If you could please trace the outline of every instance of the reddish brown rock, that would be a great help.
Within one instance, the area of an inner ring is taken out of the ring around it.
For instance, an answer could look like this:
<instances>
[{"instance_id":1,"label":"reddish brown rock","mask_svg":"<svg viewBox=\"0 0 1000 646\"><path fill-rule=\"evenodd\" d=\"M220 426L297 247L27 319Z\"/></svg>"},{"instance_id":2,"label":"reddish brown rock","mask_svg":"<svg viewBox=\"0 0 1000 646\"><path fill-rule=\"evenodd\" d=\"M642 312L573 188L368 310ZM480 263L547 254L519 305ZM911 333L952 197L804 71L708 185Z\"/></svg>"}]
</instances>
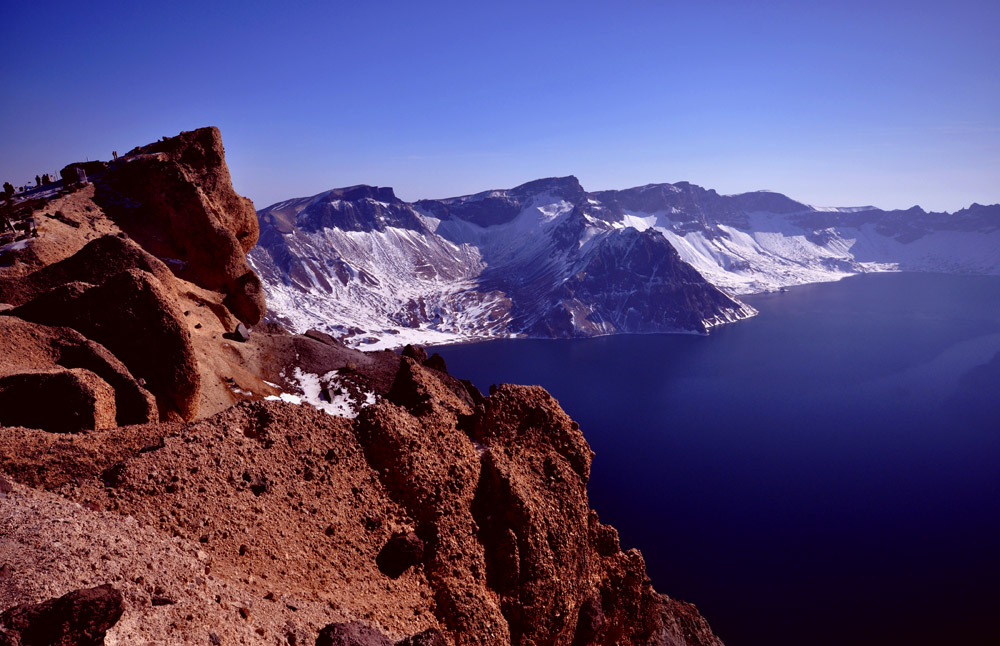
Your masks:
<instances>
[{"instance_id":1,"label":"reddish brown rock","mask_svg":"<svg viewBox=\"0 0 1000 646\"><path fill-rule=\"evenodd\" d=\"M420 363L426 360L429 357L426 351L423 347L415 345L408 344L401 350L401 356L411 358Z\"/></svg>"},{"instance_id":2,"label":"reddish brown rock","mask_svg":"<svg viewBox=\"0 0 1000 646\"><path fill-rule=\"evenodd\" d=\"M135 268L114 276L97 287L79 283L70 283L55 289L12 311L17 317L47 325L65 325L104 345L122 361L136 378L143 379L156 397L161 413L173 410L189 421L197 415L200 386L200 377L190 335L181 314L172 303L160 282L150 273Z\"/></svg>"},{"instance_id":3,"label":"reddish brown rock","mask_svg":"<svg viewBox=\"0 0 1000 646\"><path fill-rule=\"evenodd\" d=\"M396 646L447 646L448 643L441 631L436 629L428 629L397 642Z\"/></svg>"},{"instance_id":4,"label":"reddish brown rock","mask_svg":"<svg viewBox=\"0 0 1000 646\"><path fill-rule=\"evenodd\" d=\"M381 571L391 578L399 578L406 570L420 562L424 553L424 542L413 532L401 532L393 535L379 553L376 559L376 563Z\"/></svg>"},{"instance_id":5,"label":"reddish brown rock","mask_svg":"<svg viewBox=\"0 0 1000 646\"><path fill-rule=\"evenodd\" d=\"M415 414L420 415L434 410L433 403L453 413L468 414L472 412L474 402L465 386L456 379L442 373L433 373L410 357L403 357L392 385L387 395L388 399Z\"/></svg>"},{"instance_id":6,"label":"reddish brown rock","mask_svg":"<svg viewBox=\"0 0 1000 646\"><path fill-rule=\"evenodd\" d=\"M436 352L422 362L424 366L444 373L448 372L445 360L440 354Z\"/></svg>"},{"instance_id":7,"label":"reddish brown rock","mask_svg":"<svg viewBox=\"0 0 1000 646\"><path fill-rule=\"evenodd\" d=\"M256 243L259 234L256 213L250 200L237 194L232 186L219 130L213 127L188 132L132 150L117 164L112 165L97 184L95 199L125 232L153 255L167 259L178 276L210 290L225 292L227 305L235 315L249 325L258 323L266 310L259 280L249 267L245 255Z\"/></svg>"},{"instance_id":8,"label":"reddish brown rock","mask_svg":"<svg viewBox=\"0 0 1000 646\"><path fill-rule=\"evenodd\" d=\"M0 300L17 305L23 304L56 287L73 282L100 284L109 278L130 269L139 269L152 274L161 282L170 285L173 281L173 276L165 264L144 250L132 240L112 235L106 235L90 242L69 258L44 267L25 277L0 278Z\"/></svg>"},{"instance_id":9,"label":"reddish brown rock","mask_svg":"<svg viewBox=\"0 0 1000 646\"><path fill-rule=\"evenodd\" d=\"M37 604L26 604L13 607L0 614L0 643L24 646L103 646L105 634L121 617L124 609L122 595L109 584L98 587L71 592L61 597Z\"/></svg>"}]
</instances>

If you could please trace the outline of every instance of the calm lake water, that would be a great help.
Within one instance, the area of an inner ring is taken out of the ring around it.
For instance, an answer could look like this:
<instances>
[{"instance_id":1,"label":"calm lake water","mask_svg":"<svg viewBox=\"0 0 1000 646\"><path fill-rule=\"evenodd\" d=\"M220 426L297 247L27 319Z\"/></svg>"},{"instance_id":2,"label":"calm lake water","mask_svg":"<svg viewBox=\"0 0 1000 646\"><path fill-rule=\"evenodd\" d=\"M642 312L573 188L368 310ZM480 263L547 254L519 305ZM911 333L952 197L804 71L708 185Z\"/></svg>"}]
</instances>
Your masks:
<instances>
[{"instance_id":1,"label":"calm lake water","mask_svg":"<svg viewBox=\"0 0 1000 646\"><path fill-rule=\"evenodd\" d=\"M761 315L701 337L684 335L621 336L582 340L510 340L438 348L453 374L472 379L482 390L501 382L544 385L579 424L596 453L589 490L592 506L620 531L623 546L641 548L656 589L696 604L728 646L896 644L1000 644L1000 278L917 274L878 274L747 298Z\"/></svg>"}]
</instances>

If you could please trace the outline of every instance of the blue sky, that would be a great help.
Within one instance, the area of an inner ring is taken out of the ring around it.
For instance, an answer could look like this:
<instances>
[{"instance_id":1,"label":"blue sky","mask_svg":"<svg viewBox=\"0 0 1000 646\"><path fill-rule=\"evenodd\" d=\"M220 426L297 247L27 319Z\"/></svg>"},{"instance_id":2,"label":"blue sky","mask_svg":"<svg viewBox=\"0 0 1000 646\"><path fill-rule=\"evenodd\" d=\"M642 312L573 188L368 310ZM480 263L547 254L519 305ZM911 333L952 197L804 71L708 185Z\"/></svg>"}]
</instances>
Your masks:
<instances>
[{"instance_id":1,"label":"blue sky","mask_svg":"<svg viewBox=\"0 0 1000 646\"><path fill-rule=\"evenodd\" d=\"M99 158L206 124L221 127L235 186L260 208L281 199L359 183L393 186L403 199L448 196L508 187L539 177L575 174L589 191L686 180L727 193L771 188L811 204L958 209L973 202L1000 203L1000 2L742 2L625 0L618 2L332 2L306 3L206 2L8 4L0 50L0 178L19 183L82 158Z\"/></svg>"}]
</instances>

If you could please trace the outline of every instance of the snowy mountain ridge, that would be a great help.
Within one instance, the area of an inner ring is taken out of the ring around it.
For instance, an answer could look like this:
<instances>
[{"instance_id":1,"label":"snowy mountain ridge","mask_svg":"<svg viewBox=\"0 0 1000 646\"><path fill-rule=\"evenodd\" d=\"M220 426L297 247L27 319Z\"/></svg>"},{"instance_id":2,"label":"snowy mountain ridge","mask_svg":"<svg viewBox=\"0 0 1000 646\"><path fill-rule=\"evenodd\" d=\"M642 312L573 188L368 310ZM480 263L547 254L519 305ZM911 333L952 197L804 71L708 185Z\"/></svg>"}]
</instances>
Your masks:
<instances>
[{"instance_id":1,"label":"snowy mountain ridge","mask_svg":"<svg viewBox=\"0 0 1000 646\"><path fill-rule=\"evenodd\" d=\"M258 211L262 239L249 258L263 280L272 317L297 331L317 327L353 345L374 348L512 336L571 337L623 333L676 332L704 333L713 326L752 316L755 311L732 297L810 282L835 280L859 272L900 270L981 273L1000 273L1000 206L974 205L955 214L881 210L870 207L812 207L768 190L727 196L684 182L587 193L573 176L536 180L508 190L493 190L460 197L405 203L386 187L358 186L335 189L310 197L287 200Z\"/></svg>"}]
</instances>

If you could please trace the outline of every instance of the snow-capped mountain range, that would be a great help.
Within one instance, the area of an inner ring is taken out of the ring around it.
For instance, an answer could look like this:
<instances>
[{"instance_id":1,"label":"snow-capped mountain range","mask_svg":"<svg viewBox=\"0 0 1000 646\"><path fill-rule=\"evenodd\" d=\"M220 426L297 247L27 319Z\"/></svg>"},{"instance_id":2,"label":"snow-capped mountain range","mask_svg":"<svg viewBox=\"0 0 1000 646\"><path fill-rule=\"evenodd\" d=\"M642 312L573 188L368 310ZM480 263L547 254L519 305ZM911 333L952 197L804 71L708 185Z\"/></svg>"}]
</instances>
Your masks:
<instances>
[{"instance_id":1,"label":"snow-capped mountain range","mask_svg":"<svg viewBox=\"0 0 1000 646\"><path fill-rule=\"evenodd\" d=\"M815 208L770 191L725 196L685 182L587 193L575 177L541 179L513 188L448 199L402 202L390 188L363 186L335 189L311 197L288 200L257 211L262 235L249 260L263 280L271 317L298 332L313 327L339 336L349 344L373 348L508 336L571 337L618 333L707 332L711 327L751 316L756 312L734 297L804 283L835 280L861 272L898 270L1000 274L1000 205L975 205L953 214L925 212L917 207L904 211L884 211L873 207Z\"/></svg>"}]
</instances>

